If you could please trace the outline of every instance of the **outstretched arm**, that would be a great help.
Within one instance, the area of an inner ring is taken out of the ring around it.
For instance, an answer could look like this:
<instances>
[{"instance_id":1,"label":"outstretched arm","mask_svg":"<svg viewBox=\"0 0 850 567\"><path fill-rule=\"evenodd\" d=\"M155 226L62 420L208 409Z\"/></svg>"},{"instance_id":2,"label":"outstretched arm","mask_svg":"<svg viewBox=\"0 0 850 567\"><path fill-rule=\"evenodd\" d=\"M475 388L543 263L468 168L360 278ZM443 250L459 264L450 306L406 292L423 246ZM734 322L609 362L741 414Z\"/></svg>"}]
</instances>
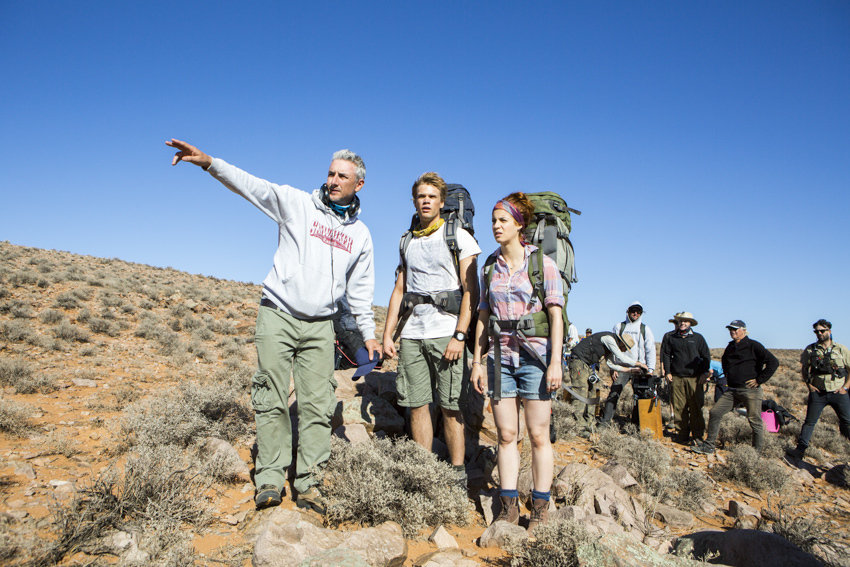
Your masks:
<instances>
[{"instance_id":1,"label":"outstretched arm","mask_svg":"<svg viewBox=\"0 0 850 567\"><path fill-rule=\"evenodd\" d=\"M165 141L166 145L173 147L178 149L172 160L172 166L176 165L181 161L185 161L200 166L205 170L209 168L212 163L212 158L208 155L197 148L186 142L172 138L170 141Z\"/></svg>"}]
</instances>

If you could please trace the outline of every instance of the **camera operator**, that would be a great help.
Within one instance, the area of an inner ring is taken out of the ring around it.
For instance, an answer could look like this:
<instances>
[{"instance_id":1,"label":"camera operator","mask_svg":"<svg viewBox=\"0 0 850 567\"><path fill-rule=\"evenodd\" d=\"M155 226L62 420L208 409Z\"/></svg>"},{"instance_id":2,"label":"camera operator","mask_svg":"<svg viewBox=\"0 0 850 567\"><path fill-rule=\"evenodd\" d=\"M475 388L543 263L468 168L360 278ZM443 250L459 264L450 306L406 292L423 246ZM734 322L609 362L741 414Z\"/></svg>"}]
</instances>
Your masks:
<instances>
[{"instance_id":1,"label":"camera operator","mask_svg":"<svg viewBox=\"0 0 850 567\"><path fill-rule=\"evenodd\" d=\"M611 332L601 332L593 334L579 342L572 350L569 363L569 373L571 385L564 388L573 396L573 415L579 425L584 427L579 435L586 437L590 434L591 422L589 392L592 388L588 382L592 374L591 367L599 363L603 357L607 359L608 368L629 375L633 370L649 372L646 364L636 361L629 351L634 345L634 338L630 335L621 336Z\"/></svg>"}]
</instances>

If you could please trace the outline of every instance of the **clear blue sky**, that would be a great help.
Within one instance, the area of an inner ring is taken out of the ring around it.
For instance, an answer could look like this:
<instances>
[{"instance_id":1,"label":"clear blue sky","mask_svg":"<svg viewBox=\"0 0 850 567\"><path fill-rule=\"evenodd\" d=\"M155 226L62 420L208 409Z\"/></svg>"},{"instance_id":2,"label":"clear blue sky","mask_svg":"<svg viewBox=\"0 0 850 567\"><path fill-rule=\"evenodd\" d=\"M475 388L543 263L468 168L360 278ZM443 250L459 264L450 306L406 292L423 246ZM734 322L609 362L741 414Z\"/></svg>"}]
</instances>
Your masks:
<instances>
[{"instance_id":1,"label":"clear blue sky","mask_svg":"<svg viewBox=\"0 0 850 567\"><path fill-rule=\"evenodd\" d=\"M399 239L412 211L408 188L421 171L434 170L471 189L478 211L475 228L485 254L495 248L488 216L494 201L512 191L556 190L584 214L572 223L579 281L569 299L569 316L581 328L605 329L623 318L626 305L636 298L646 305L646 320L660 337L674 311L693 311L712 348L729 341L724 325L736 317L748 322L752 336L773 347L799 348L812 340L811 323L822 315L834 321L837 340L850 341L850 309L847 298L850 196L850 2L836 0L805 2L398 2L320 3L0 2L0 192L0 238L18 244L121 259L245 281L260 282L270 268L277 228L267 217L193 166L172 167L164 140L177 136L260 177L310 190L322 184L331 152L346 146L362 154L368 164L362 217L372 230L376 251L376 305L388 304Z\"/></svg>"}]
</instances>

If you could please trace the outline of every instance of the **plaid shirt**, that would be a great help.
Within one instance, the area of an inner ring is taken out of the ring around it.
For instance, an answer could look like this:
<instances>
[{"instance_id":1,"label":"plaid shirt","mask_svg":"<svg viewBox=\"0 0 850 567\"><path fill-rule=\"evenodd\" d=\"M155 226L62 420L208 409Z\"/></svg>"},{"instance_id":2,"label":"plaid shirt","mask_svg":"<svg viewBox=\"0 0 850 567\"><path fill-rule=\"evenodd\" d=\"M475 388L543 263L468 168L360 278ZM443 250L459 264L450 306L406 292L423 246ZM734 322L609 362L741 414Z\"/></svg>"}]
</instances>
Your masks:
<instances>
[{"instance_id":1,"label":"plaid shirt","mask_svg":"<svg viewBox=\"0 0 850 567\"><path fill-rule=\"evenodd\" d=\"M544 309L533 289L528 273L528 264L530 253L538 248L532 245L525 245L525 257L522 265L512 276L503 257L499 254L494 265L492 279L488 288L483 267L481 272L479 289L480 293L479 309L489 309L491 314L502 320L515 320L526 314L536 313ZM552 259L544 255L543 259L544 275L544 302L546 306L564 306L563 285L558 268ZM519 354L520 339L517 333L509 330L500 332L501 365L519 368ZM545 360L547 355L548 337L528 337L521 344L531 354L535 353ZM494 338L491 333L489 356L494 356L493 342Z\"/></svg>"}]
</instances>

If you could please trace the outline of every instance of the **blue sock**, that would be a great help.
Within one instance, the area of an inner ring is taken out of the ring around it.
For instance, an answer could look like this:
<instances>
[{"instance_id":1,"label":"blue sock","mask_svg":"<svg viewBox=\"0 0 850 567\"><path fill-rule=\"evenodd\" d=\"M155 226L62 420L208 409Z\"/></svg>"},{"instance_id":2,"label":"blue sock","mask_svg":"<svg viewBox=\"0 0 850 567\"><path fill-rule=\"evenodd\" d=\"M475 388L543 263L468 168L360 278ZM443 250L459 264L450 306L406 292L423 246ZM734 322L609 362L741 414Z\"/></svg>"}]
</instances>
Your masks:
<instances>
[{"instance_id":1,"label":"blue sock","mask_svg":"<svg viewBox=\"0 0 850 567\"><path fill-rule=\"evenodd\" d=\"M548 501L550 500L551 491L541 492L534 490L532 490L532 498L535 499L542 499Z\"/></svg>"},{"instance_id":2,"label":"blue sock","mask_svg":"<svg viewBox=\"0 0 850 567\"><path fill-rule=\"evenodd\" d=\"M500 496L502 496L510 498L518 497L518 490L516 489L509 490L507 489L500 489Z\"/></svg>"}]
</instances>

